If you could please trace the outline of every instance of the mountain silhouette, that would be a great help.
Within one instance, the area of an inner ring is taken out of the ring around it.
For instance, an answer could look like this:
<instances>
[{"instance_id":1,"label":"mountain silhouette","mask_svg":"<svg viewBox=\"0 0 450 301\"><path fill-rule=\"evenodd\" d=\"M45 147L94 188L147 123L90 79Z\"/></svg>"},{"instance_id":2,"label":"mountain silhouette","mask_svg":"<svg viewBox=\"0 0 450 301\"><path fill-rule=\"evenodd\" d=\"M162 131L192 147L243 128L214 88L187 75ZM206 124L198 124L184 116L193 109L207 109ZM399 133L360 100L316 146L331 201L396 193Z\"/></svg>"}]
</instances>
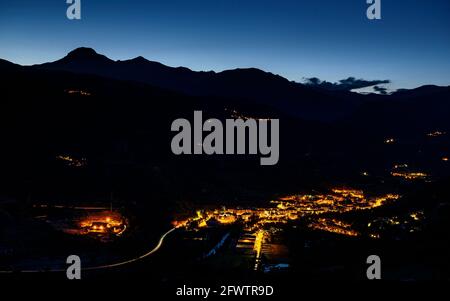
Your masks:
<instances>
[{"instance_id":1,"label":"mountain silhouette","mask_svg":"<svg viewBox=\"0 0 450 301\"><path fill-rule=\"evenodd\" d=\"M140 56L129 60L117 61L112 60L90 48L76 48L62 59L52 62L32 66L37 69L67 71L85 74L93 74L116 79L136 81L194 96L209 96L229 98L252 104L259 104L268 105L282 111L307 119L335 119L344 116L356 108L361 100L358 94L347 92L332 92L318 90L299 83L290 81L280 76L254 68L237 69L220 72L196 72L184 67L169 67L158 62L150 61Z\"/></svg>"},{"instance_id":2,"label":"mountain silhouette","mask_svg":"<svg viewBox=\"0 0 450 301\"><path fill-rule=\"evenodd\" d=\"M281 76L255 68L241 68L219 72L193 71L184 67L172 67L156 62L148 60L141 56L127 60L113 60L97 52L91 48L81 47L70 52L64 57L56 61L27 67L23 67L4 60L0 60L0 67L4 70L12 70L18 68L27 68L36 72L44 71L67 72L82 75L99 76L116 80L122 80L144 84L175 93L193 97L199 97L203 98L202 102L210 106L214 103L233 103L253 109L262 108L271 108L275 111L305 120L331 121L348 119L356 122L377 123L383 115L388 120L394 120L398 122L409 116L413 116L434 122L433 116L438 116L439 121L446 113L449 106L445 100L449 99L450 87L443 87L428 85L409 90L400 90L389 95L368 94L364 95L347 91L330 90L316 86L310 86L288 80ZM400 118L402 111L406 113Z\"/></svg>"},{"instance_id":3,"label":"mountain silhouette","mask_svg":"<svg viewBox=\"0 0 450 301\"><path fill-rule=\"evenodd\" d=\"M221 72L195 72L185 68L174 68L139 57L124 61L114 61L87 48L75 50L56 62L32 66L21 66L0 59L0 75L3 85L1 106L0 131L3 146L0 152L0 162L3 172L2 180L19 192L30 177L36 179L34 189L42 189L43 185L49 185L48 192L71 183L79 190L80 180L73 180L69 170L66 178L61 177L61 168L52 160L57 154L72 153L88 157L90 167L83 181L89 187L91 182L99 179L98 187L109 187L110 183L124 183L124 189L134 192L137 182L144 192L149 190L148 183L155 181L154 190L160 188L160 170L175 177L170 183L170 187L183 187L194 192L204 188L202 183L213 181L217 187L224 187L224 183L248 186L249 181L262 189L288 185L295 187L300 183L319 182L331 176L339 179L361 173L361 167L385 170L393 162L405 162L419 154L411 141L419 145L430 131L450 132L450 87L425 86L388 95L364 95L342 91L332 91L291 82L280 76L254 68L229 70ZM174 157L170 150L171 124L177 117L190 118L194 110L202 110L205 117L222 119L232 117L229 107L245 116L257 116L280 119L280 147L282 154L276 169L261 169L255 158L231 157ZM399 142L386 149L383 142L386 137L398 137ZM437 138L429 142L440 143L445 139ZM221 175L212 181L211 174Z\"/></svg>"}]
</instances>

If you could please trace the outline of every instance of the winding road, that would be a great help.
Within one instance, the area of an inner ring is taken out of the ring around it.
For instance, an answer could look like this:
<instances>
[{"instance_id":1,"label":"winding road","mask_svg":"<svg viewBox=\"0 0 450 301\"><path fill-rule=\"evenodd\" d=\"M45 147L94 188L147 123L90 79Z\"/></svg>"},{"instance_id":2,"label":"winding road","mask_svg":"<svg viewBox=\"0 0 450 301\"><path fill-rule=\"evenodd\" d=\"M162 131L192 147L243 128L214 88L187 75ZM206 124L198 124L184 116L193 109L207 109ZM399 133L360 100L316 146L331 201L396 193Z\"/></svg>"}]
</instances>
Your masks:
<instances>
[{"instance_id":1,"label":"winding road","mask_svg":"<svg viewBox=\"0 0 450 301\"><path fill-rule=\"evenodd\" d=\"M175 227L166 232L162 234L157 244L154 248L142 255L138 257L134 258L128 260L115 263L97 266L82 268L83 271L101 270L104 269L119 267L125 265L136 262L145 258L155 253L160 249L163 244L165 238L171 233L177 229L177 227ZM2 274L15 272L28 273L52 272L65 272L67 269L60 269L46 270L40 269L42 270L27 270L15 271L11 270L7 271L0 271Z\"/></svg>"}]
</instances>

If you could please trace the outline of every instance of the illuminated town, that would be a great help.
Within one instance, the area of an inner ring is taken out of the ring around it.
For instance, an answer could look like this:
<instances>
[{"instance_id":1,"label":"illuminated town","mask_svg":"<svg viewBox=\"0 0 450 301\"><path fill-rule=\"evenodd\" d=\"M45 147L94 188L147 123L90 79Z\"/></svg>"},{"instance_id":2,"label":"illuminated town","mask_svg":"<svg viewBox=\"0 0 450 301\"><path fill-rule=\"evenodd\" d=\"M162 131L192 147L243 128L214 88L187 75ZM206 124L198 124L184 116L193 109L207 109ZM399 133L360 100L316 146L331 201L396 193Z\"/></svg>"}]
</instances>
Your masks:
<instances>
[{"instance_id":1,"label":"illuminated town","mask_svg":"<svg viewBox=\"0 0 450 301\"><path fill-rule=\"evenodd\" d=\"M333 219L319 218L317 221L310 224L309 227L316 230L320 230L347 236L359 236L360 234L356 231L351 229L351 224L335 219Z\"/></svg>"},{"instance_id":2,"label":"illuminated town","mask_svg":"<svg viewBox=\"0 0 450 301\"><path fill-rule=\"evenodd\" d=\"M295 220L302 217L310 215L318 215L328 213L343 213L351 211L366 210L381 206L387 202L397 200L400 196L396 194L387 194L383 196L371 197L366 197L363 191L350 189L334 189L328 194L316 194L294 195L286 196L270 202L276 206L270 207L266 207L242 209L227 208L212 210L201 210L197 211L197 216L185 220L173 222L176 225L181 225L188 228L193 227L205 227L212 221L222 224L229 224L238 221L242 221L253 229L258 228L258 229L267 224L286 223L291 220Z\"/></svg>"},{"instance_id":3,"label":"illuminated town","mask_svg":"<svg viewBox=\"0 0 450 301\"><path fill-rule=\"evenodd\" d=\"M225 112L229 113L230 117L234 119L250 120L267 121L271 119L269 118L263 118L259 117L251 116L246 115L238 111L239 110L225 108Z\"/></svg>"},{"instance_id":4,"label":"illuminated town","mask_svg":"<svg viewBox=\"0 0 450 301\"><path fill-rule=\"evenodd\" d=\"M403 178L407 180L426 179L429 177L428 174L421 172L391 172L391 175L395 177L399 177Z\"/></svg>"},{"instance_id":5,"label":"illuminated town","mask_svg":"<svg viewBox=\"0 0 450 301\"><path fill-rule=\"evenodd\" d=\"M55 158L58 160L64 162L67 166L72 167L83 167L87 166L87 160L84 158L76 158L72 156L66 155L59 155Z\"/></svg>"},{"instance_id":6,"label":"illuminated town","mask_svg":"<svg viewBox=\"0 0 450 301\"><path fill-rule=\"evenodd\" d=\"M353 186L368 188L356 189L349 185L340 184L343 186L323 186L314 190L306 189L301 193L279 193L263 202L243 201L231 206L225 201L208 201L202 205L195 205L168 213L173 226L159 238L164 239L168 233L176 232L170 235L169 243L191 249L194 260L201 260L212 266L221 267L221 260L232 260L233 264L255 272L271 273L291 270L297 250L292 248L292 241L300 240L302 253L322 247L329 241L343 243L384 243L390 240L408 239L413 235L421 235L428 218L424 211L412 208L402 212L390 211L394 206L404 203L406 191L397 187L372 189L365 185L357 184ZM129 222L135 219L125 207L113 210L112 203L100 202L96 204L80 203L69 205L63 202L50 205L45 203L32 205L36 212L35 218L48 224L61 233L67 234L73 239L98 243L106 248L117 243L126 245L129 237L136 235L139 224ZM384 173L384 180L411 185L431 182L431 169L426 168L407 158L396 159L385 166ZM88 161L82 156L63 152L54 158L69 170L87 167ZM364 179L370 180L378 175L375 170L368 168L358 169L357 174ZM142 254L131 252L117 262L131 262L141 259ZM112 263L112 267L117 261L115 257L104 256L99 265ZM235 110L229 110L233 117L247 119L251 118ZM153 250L143 252L145 257L160 248L162 244L157 244ZM437 131L426 135L430 137L438 137L446 133ZM439 161L449 161L444 152L440 152ZM393 138L387 138L383 143L390 144L398 141Z\"/></svg>"},{"instance_id":7,"label":"illuminated town","mask_svg":"<svg viewBox=\"0 0 450 301\"><path fill-rule=\"evenodd\" d=\"M80 230L79 234L98 234L101 236L119 236L125 231L127 227L125 219L117 212L111 212L107 211L88 215L80 219L79 224Z\"/></svg>"},{"instance_id":8,"label":"illuminated town","mask_svg":"<svg viewBox=\"0 0 450 301\"><path fill-rule=\"evenodd\" d=\"M440 130L432 132L431 132L427 134L427 136L432 137L437 137L441 136L446 135L446 132L442 131L438 131Z\"/></svg>"},{"instance_id":9,"label":"illuminated town","mask_svg":"<svg viewBox=\"0 0 450 301\"><path fill-rule=\"evenodd\" d=\"M70 235L91 237L102 242L110 242L121 236L128 228L128 221L126 217L121 214L118 210L113 210L109 208L101 206L97 207L89 206L75 206L55 205L49 206L45 204L33 205L36 211L44 213L35 217L35 218L43 221L50 225L55 229ZM50 210L61 213L54 213L51 217L46 213Z\"/></svg>"},{"instance_id":10,"label":"illuminated town","mask_svg":"<svg viewBox=\"0 0 450 301\"><path fill-rule=\"evenodd\" d=\"M397 164L393 166L391 173L392 177L397 177L402 178L406 180L425 180L429 179L430 175L426 173L417 171L411 171L409 168L408 164Z\"/></svg>"},{"instance_id":11,"label":"illuminated town","mask_svg":"<svg viewBox=\"0 0 450 301\"><path fill-rule=\"evenodd\" d=\"M78 90L66 90L64 91L68 94L74 95L87 96L91 96L91 93L87 92L88 91Z\"/></svg>"},{"instance_id":12,"label":"illuminated town","mask_svg":"<svg viewBox=\"0 0 450 301\"><path fill-rule=\"evenodd\" d=\"M243 230L236 246L237 249L246 250L247 254L253 256L255 269L260 268L261 256L269 250L271 244L266 244L281 230L284 225L303 219L307 220L309 229L350 237L357 237L361 234L352 228L352 224L335 218L326 217L330 214L337 215L345 213L370 210L395 201L401 197L396 194L388 194L369 197L361 190L342 188L335 188L325 194L297 194L284 196L270 202L271 205L266 207L228 208L197 210L195 216L181 220L177 220L173 222L176 227L195 232L204 229L214 228L219 226L238 225ZM370 233L368 237L375 238L380 234Z\"/></svg>"}]
</instances>

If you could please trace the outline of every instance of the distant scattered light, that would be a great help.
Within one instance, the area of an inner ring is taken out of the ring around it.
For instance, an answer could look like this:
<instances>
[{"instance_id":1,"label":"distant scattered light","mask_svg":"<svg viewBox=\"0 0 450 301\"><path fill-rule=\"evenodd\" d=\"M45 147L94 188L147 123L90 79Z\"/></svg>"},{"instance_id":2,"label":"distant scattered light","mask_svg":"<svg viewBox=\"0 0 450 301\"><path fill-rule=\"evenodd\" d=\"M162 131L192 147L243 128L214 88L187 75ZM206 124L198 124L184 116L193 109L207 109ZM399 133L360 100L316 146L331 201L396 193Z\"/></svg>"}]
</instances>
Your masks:
<instances>
[{"instance_id":1,"label":"distant scattered light","mask_svg":"<svg viewBox=\"0 0 450 301\"><path fill-rule=\"evenodd\" d=\"M428 133L427 136L432 137L436 137L446 135L446 132L440 131L433 131L435 132Z\"/></svg>"}]
</instances>

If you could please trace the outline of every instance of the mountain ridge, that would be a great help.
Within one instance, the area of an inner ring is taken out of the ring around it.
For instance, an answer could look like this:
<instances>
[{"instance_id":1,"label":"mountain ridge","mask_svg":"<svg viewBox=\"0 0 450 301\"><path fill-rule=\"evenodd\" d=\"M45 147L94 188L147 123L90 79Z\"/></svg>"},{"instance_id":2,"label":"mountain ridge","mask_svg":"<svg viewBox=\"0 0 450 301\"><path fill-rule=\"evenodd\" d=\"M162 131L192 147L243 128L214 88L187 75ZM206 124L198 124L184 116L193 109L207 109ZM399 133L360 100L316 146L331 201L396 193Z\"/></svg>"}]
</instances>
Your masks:
<instances>
[{"instance_id":1,"label":"mountain ridge","mask_svg":"<svg viewBox=\"0 0 450 301\"><path fill-rule=\"evenodd\" d=\"M449 87L443 87L428 85L409 90L401 90L389 95L382 95L372 94L364 95L348 91L334 91L315 86L311 86L291 81L279 75L256 68L237 68L220 72L210 71L194 71L184 67L170 67L159 62L151 61L141 56L126 60L113 60L104 55L97 53L93 48L81 47L71 51L61 59L51 62L21 67L36 70L49 70L70 72L78 74L87 74L122 80L139 82L163 89L196 97L208 97L228 99L249 105L259 105L271 107L278 111L307 120L315 120L330 121L344 119L356 112L361 106L374 101L398 99L422 98L427 95L438 94L446 94ZM11 68L21 66L4 60L2 65Z\"/></svg>"},{"instance_id":2,"label":"mountain ridge","mask_svg":"<svg viewBox=\"0 0 450 301\"><path fill-rule=\"evenodd\" d=\"M184 67L170 67L158 62L148 60L141 56L128 60L112 60L90 48L82 47L74 50L61 59L48 63L33 65L32 68L36 69L55 70L98 75L123 80L131 80L193 96L230 98L249 103L268 105L285 112L302 118L319 119L332 119L341 118L351 111L357 102L361 100L358 94L347 92L330 94L287 79L279 75L256 68L238 68L219 72L209 71L193 71Z\"/></svg>"}]
</instances>

